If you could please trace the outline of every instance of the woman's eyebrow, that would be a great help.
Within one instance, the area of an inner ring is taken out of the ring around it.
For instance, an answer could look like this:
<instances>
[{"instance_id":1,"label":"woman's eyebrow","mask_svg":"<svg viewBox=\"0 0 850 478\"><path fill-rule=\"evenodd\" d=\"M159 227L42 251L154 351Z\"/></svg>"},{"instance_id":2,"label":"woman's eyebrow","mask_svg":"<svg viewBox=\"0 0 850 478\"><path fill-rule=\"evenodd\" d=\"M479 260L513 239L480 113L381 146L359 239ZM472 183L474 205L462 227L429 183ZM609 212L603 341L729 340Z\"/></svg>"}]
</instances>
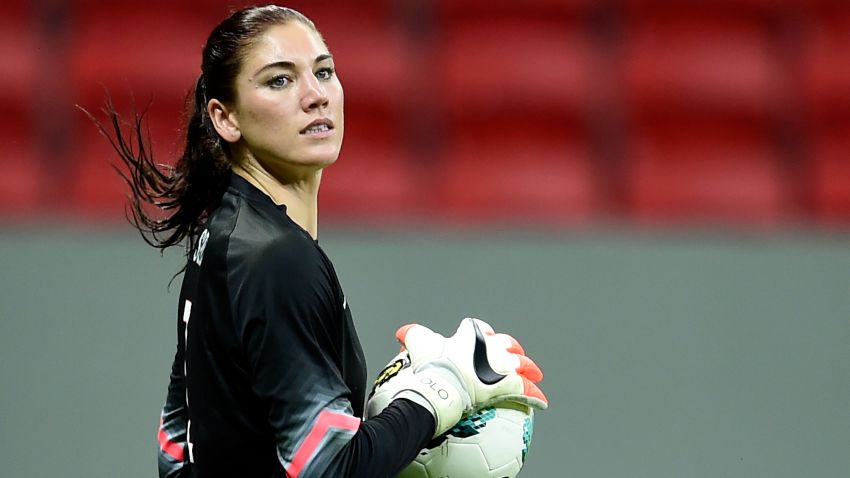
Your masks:
<instances>
[{"instance_id":1,"label":"woman's eyebrow","mask_svg":"<svg viewBox=\"0 0 850 478\"><path fill-rule=\"evenodd\" d=\"M255 72L254 77L269 69L276 68L280 68L292 70L296 69L295 63L291 61L282 60L282 61L273 62L265 65ZM333 59L333 55L329 54L322 54L316 57L314 61L314 64L324 61Z\"/></svg>"},{"instance_id":2,"label":"woman's eyebrow","mask_svg":"<svg viewBox=\"0 0 850 478\"><path fill-rule=\"evenodd\" d=\"M285 69L294 70L295 68L295 63L290 61L279 61L271 63L265 65L255 72L254 77L269 69L276 68L281 68Z\"/></svg>"}]
</instances>

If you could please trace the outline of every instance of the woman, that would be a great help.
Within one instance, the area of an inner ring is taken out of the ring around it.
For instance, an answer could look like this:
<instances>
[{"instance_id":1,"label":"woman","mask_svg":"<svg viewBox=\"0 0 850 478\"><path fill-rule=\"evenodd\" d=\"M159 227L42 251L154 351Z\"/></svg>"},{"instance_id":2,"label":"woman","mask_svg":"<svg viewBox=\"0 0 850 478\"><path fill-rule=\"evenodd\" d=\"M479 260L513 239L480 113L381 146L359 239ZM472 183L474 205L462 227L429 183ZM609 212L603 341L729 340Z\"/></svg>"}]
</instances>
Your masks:
<instances>
[{"instance_id":1,"label":"woman","mask_svg":"<svg viewBox=\"0 0 850 478\"><path fill-rule=\"evenodd\" d=\"M323 169L337 159L344 135L343 90L334 70L334 60L313 22L294 10L269 5L237 11L214 29L206 44L187 129L185 150L173 169L161 171L141 147L135 154L123 135L117 113L108 109L118 139L113 143L130 172L125 178L131 187L134 222L153 246L164 248L186 242L187 258L178 314L178 344L160 428L159 476L294 477L389 477L407 465L430 439L451 427L465 411L498 400L517 400L544 409L546 399L533 383L542 376L514 341L476 320L466 319L453 337L447 339L421 326L405 326L397 335L410 354L416 378L401 384L394 400L375 416L362 421L366 380L364 359L346 300L331 262L317 244L317 195ZM148 213L150 204L160 209L160 215ZM142 132L141 121L135 122L137 136Z\"/></svg>"}]
</instances>

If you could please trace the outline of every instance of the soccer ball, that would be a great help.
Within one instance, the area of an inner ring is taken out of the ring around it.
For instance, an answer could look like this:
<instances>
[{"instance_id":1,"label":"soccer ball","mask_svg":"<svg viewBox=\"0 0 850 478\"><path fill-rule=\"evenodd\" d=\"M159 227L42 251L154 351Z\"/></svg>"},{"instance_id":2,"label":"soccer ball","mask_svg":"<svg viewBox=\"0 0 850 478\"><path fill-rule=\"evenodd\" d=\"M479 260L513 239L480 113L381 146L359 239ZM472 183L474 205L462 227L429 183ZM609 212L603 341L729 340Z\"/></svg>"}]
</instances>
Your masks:
<instances>
[{"instance_id":1,"label":"soccer ball","mask_svg":"<svg viewBox=\"0 0 850 478\"><path fill-rule=\"evenodd\" d=\"M465 417L453 428L430 443L420 453L414 461L397 476L399 478L513 478L517 476L522 467L526 457L533 429L533 417L531 412L502 405L482 408Z\"/></svg>"},{"instance_id":2,"label":"soccer ball","mask_svg":"<svg viewBox=\"0 0 850 478\"><path fill-rule=\"evenodd\" d=\"M400 473L397 478L513 478L517 476L525 461L531 441L533 430L533 412L531 408L521 404L510 402L503 402L476 410L463 418L453 428L430 442L409 466ZM391 361L378 376L367 403L367 418L375 415L386 407L397 390L392 384L393 378L413 373L407 352L402 352Z\"/></svg>"}]
</instances>

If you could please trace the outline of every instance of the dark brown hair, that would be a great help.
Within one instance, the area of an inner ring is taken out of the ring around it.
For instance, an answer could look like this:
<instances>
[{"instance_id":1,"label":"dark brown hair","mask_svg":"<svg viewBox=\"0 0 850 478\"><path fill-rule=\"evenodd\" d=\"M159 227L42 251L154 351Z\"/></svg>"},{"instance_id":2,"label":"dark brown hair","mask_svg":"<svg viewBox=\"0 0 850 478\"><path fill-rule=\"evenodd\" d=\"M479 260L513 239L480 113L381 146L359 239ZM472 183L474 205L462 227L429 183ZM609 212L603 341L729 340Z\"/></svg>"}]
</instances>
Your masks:
<instances>
[{"instance_id":1,"label":"dark brown hair","mask_svg":"<svg viewBox=\"0 0 850 478\"><path fill-rule=\"evenodd\" d=\"M195 85L194 94L187 98L187 123L185 129L185 149L173 166L157 164L151 154L149 134L144 121L144 112L132 115L131 136L124 133L121 118L108 96L104 110L109 119L108 126L93 118L102 134L107 137L120 159L120 163L113 165L131 189L128 206L128 219L140 232L147 243L162 250L185 241L186 253L190 254L212 211L217 208L228 185L231 163L228 147L213 127L206 109L208 100L214 98L226 103L235 100L235 79L239 72L246 54L256 39L272 26L297 20L319 33L312 21L297 11L274 4L238 10L218 25L211 33L203 50L201 73Z\"/></svg>"}]
</instances>

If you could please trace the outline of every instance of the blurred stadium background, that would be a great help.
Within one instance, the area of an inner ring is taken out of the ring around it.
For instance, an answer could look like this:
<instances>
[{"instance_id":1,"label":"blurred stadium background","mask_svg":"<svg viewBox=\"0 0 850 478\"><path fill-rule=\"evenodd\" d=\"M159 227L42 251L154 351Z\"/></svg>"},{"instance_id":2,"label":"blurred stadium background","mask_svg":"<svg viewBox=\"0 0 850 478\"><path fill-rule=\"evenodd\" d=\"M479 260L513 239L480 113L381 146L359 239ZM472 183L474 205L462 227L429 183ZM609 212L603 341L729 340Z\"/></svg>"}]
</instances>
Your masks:
<instances>
[{"instance_id":1,"label":"blurred stadium background","mask_svg":"<svg viewBox=\"0 0 850 478\"><path fill-rule=\"evenodd\" d=\"M320 198L323 245L334 259L353 307L373 375L396 349L390 338L396 326L415 319L447 333L460 316L476 314L520 338L548 374L544 384L554 408L540 415L525 477L752 477L850 477L850 325L848 233L850 209L850 1L838 0L364 0L288 2L314 19L328 41L346 91L346 139L340 159L326 174ZM110 168L112 152L76 104L97 113L107 88L121 111L146 108L156 159L169 163L179 150L183 100L199 74L200 50L210 29L241 1L185 1L7 0L0 9L0 426L3 477L153 477L155 432L173 346L177 286L165 287L182 260L178 250L161 256L145 247L123 219L124 186Z\"/></svg>"}]
</instances>

